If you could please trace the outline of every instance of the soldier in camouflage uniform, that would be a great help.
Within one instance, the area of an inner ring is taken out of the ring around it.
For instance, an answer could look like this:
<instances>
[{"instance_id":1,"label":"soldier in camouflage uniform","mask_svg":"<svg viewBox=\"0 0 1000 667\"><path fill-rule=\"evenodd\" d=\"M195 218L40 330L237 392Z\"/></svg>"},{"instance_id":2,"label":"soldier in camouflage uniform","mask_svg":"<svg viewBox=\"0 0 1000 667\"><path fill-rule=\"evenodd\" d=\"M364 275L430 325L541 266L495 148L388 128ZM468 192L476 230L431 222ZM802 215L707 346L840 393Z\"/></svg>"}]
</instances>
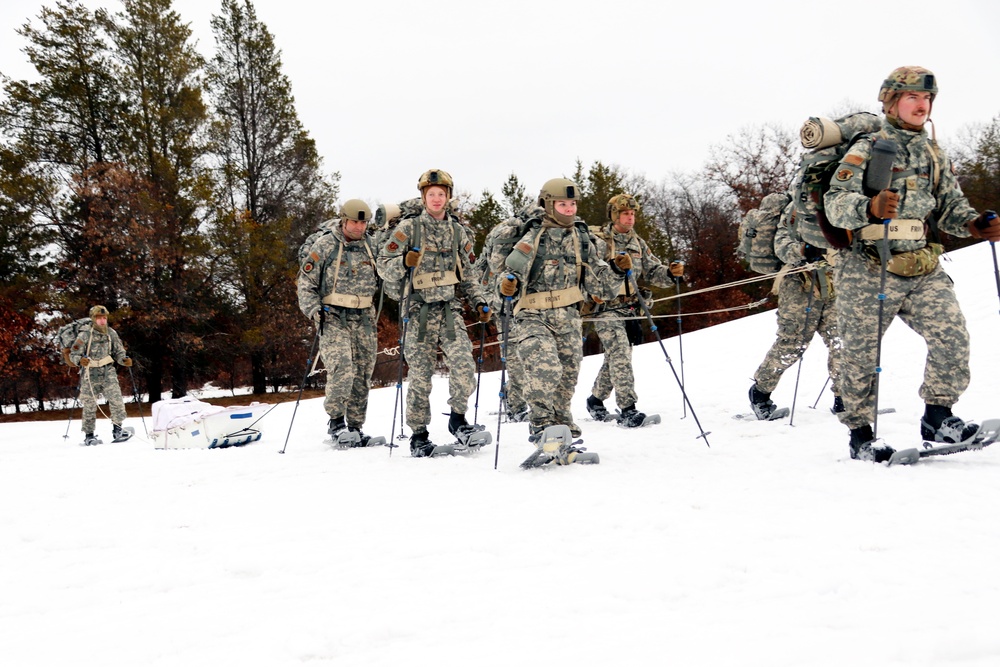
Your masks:
<instances>
[{"instance_id":1,"label":"soldier in camouflage uniform","mask_svg":"<svg viewBox=\"0 0 1000 667\"><path fill-rule=\"evenodd\" d=\"M919 429L926 440L954 441L966 438L978 428L953 415L950 409L969 385L969 334L950 279L937 262L943 247L935 242L939 230L957 236L1000 241L1000 221L991 210L979 215L965 199L948 158L924 130L938 89L934 75L922 67L902 67L892 71L878 93L885 115L881 131L856 143L841 160L824 200L827 217L834 226L852 231L852 248L838 252L835 274L838 297L838 323L843 342L842 393L845 409L838 417L851 430L850 451L852 458L881 461L891 456L892 448L872 446L876 380L875 367L878 332L878 299L882 267L878 251L888 230L883 331L896 315L926 340L927 350L924 380L918 393L927 405ZM884 137L898 144L890 188L877 192L865 192L864 175L874 142Z\"/></svg>"},{"instance_id":2,"label":"soldier in camouflage uniform","mask_svg":"<svg viewBox=\"0 0 1000 667\"><path fill-rule=\"evenodd\" d=\"M603 402L614 389L619 410L618 423L626 427L641 427L646 415L636 409L637 395L635 391L631 346L626 323L638 313L638 298L631 280L626 279L615 298L604 302L591 297L589 306L593 314L595 328L604 348L604 360L587 401L588 411L595 420L604 421L610 416ZM665 266L650 250L647 243L634 232L634 225L640 208L634 196L620 193L609 200L607 209L610 221L601 228L590 228L604 247L604 259L609 262L622 252L632 256L633 273L635 277L655 286L667 287L684 274L684 264L676 261Z\"/></svg>"},{"instance_id":3,"label":"soldier in camouflage uniform","mask_svg":"<svg viewBox=\"0 0 1000 667\"><path fill-rule=\"evenodd\" d=\"M612 300L621 287L625 273L632 267L630 254L616 256L610 266L602 258L596 239L576 215L578 187L568 179L552 179L543 185L538 202L539 207L526 222L516 218L503 222L488 264L495 275L500 296L515 298L511 355L516 354L523 367L532 371L524 375L523 391L530 408L530 432L535 438L548 426L561 424L569 427L575 437L582 431L573 421L570 406L577 381L582 357L582 328L580 310L586 293L604 300Z\"/></svg>"},{"instance_id":4,"label":"soldier in camouflage uniform","mask_svg":"<svg viewBox=\"0 0 1000 667\"><path fill-rule=\"evenodd\" d=\"M522 422L528 419L528 406L523 394L523 369L519 357L508 349L505 354L506 384L503 388L506 418L511 422ZM485 238L483 247L475 265L483 291L491 311L501 318L500 333L502 337L502 316L505 299L501 299L495 288L497 278L489 266L489 259L494 253L498 237L504 232L502 223L493 228ZM510 338L513 322L512 313L507 313L508 339ZM512 248L512 242L505 249L509 253Z\"/></svg>"},{"instance_id":5,"label":"soldier in camouflage uniform","mask_svg":"<svg viewBox=\"0 0 1000 667\"><path fill-rule=\"evenodd\" d=\"M110 407L113 426L113 439L119 441L128 439L130 432L123 430L122 425L126 417L126 413L118 378L114 363L129 367L132 363L116 331L108 326L109 311L101 304L90 309L91 325L83 327L70 349L69 356L72 364L80 367L81 378L80 389L80 398L83 408L82 430L85 434L85 443L89 444L95 441L95 430L98 393L102 394Z\"/></svg>"},{"instance_id":6,"label":"soldier in camouflage uniform","mask_svg":"<svg viewBox=\"0 0 1000 667\"><path fill-rule=\"evenodd\" d=\"M328 431L335 443L345 430L356 434L355 443L362 446L367 444L369 438L361 430L366 418L371 376L374 368L377 351L377 331L373 298L378 289L375 258L366 230L372 216L370 208L361 199L351 199L341 207L340 218L325 226L328 231L314 241L301 265L297 283L299 310L318 327L320 353L327 371L324 408L329 416Z\"/></svg>"},{"instance_id":7,"label":"soldier in camouflage uniform","mask_svg":"<svg viewBox=\"0 0 1000 667\"><path fill-rule=\"evenodd\" d=\"M838 414L844 410L840 390L840 361L842 343L838 334L833 270L825 261L825 250L805 243L795 229L792 213L795 205L792 201L787 205L775 232L774 245L775 255L788 267L798 267L810 263L819 262L818 266L809 271L780 277L774 282L778 298L777 320L778 328L776 339L755 373L749 396L752 407L758 419L769 419L776 407L770 397L785 371L802 357L817 332L828 349L828 371L835 397L833 411Z\"/></svg>"},{"instance_id":8,"label":"soldier in camouflage uniform","mask_svg":"<svg viewBox=\"0 0 1000 667\"><path fill-rule=\"evenodd\" d=\"M406 396L406 421L412 432L410 443L411 456L426 456L432 453L435 445L429 439L431 381L440 347L449 368L450 408L449 431L458 437L478 429L465 418L469 397L475 389L475 366L471 343L463 323L461 294L474 306L482 323L490 320L490 314L473 267L475 260L472 243L466 228L447 212L454 182L444 170L433 169L424 173L417 182L423 205L419 215L402 219L384 242L377 259L378 272L385 281L406 281L402 297L408 320L404 341L405 359L409 369L409 384Z\"/></svg>"}]
</instances>

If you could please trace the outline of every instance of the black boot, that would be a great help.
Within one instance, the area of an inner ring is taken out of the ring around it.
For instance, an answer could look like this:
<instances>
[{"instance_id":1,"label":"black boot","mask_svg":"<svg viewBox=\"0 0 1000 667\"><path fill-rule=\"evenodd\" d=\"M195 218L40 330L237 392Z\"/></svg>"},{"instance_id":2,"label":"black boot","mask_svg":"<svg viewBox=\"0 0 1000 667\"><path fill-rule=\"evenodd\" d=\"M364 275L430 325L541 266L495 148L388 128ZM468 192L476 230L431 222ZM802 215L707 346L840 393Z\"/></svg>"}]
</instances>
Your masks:
<instances>
[{"instance_id":1,"label":"black boot","mask_svg":"<svg viewBox=\"0 0 1000 667\"><path fill-rule=\"evenodd\" d=\"M122 442L127 440L132 437L132 433L124 429L121 425L113 424L113 442Z\"/></svg>"},{"instance_id":2,"label":"black boot","mask_svg":"<svg viewBox=\"0 0 1000 667\"><path fill-rule=\"evenodd\" d=\"M432 455L435 445L429 439L429 434L427 430L419 430L412 433L410 440L411 457L426 457Z\"/></svg>"},{"instance_id":3,"label":"black boot","mask_svg":"<svg viewBox=\"0 0 1000 667\"><path fill-rule=\"evenodd\" d=\"M841 413L845 411L845 407L842 399L840 396L836 396L833 404L832 411L835 414Z\"/></svg>"},{"instance_id":4,"label":"black boot","mask_svg":"<svg viewBox=\"0 0 1000 667\"><path fill-rule=\"evenodd\" d=\"M483 429L481 426L468 423L464 413L457 413L452 411L450 415L448 428L450 433L461 441L470 434Z\"/></svg>"},{"instance_id":5,"label":"black boot","mask_svg":"<svg viewBox=\"0 0 1000 667\"><path fill-rule=\"evenodd\" d=\"M754 413L759 420L768 420L776 409L776 405L771 401L769 392L760 391L755 383L751 387L749 391L749 399Z\"/></svg>"},{"instance_id":6,"label":"black boot","mask_svg":"<svg viewBox=\"0 0 1000 667\"><path fill-rule=\"evenodd\" d=\"M348 430L358 435L358 440L351 446L356 447L366 447L370 440L371 436L364 434L361 429L360 425L348 425Z\"/></svg>"},{"instance_id":7,"label":"black boot","mask_svg":"<svg viewBox=\"0 0 1000 667\"><path fill-rule=\"evenodd\" d=\"M342 431L348 430L343 414L342 416L329 418L328 427L328 433L335 442Z\"/></svg>"},{"instance_id":8,"label":"black boot","mask_svg":"<svg viewBox=\"0 0 1000 667\"><path fill-rule=\"evenodd\" d=\"M588 397L586 404L588 412L595 421L605 421L609 419L609 414L602 400L592 395Z\"/></svg>"},{"instance_id":9,"label":"black boot","mask_svg":"<svg viewBox=\"0 0 1000 667\"><path fill-rule=\"evenodd\" d=\"M896 450L884 445L879 446L875 444L872 426L867 424L861 427L851 429L849 446L851 459L869 461L881 463L889 460Z\"/></svg>"},{"instance_id":10,"label":"black boot","mask_svg":"<svg viewBox=\"0 0 1000 667\"><path fill-rule=\"evenodd\" d=\"M966 423L960 418L953 415L950 407L928 404L925 407L925 413L921 421L921 437L927 441L949 443L962 442L974 438L979 430L979 425L972 423Z\"/></svg>"},{"instance_id":11,"label":"black boot","mask_svg":"<svg viewBox=\"0 0 1000 667\"><path fill-rule=\"evenodd\" d=\"M629 428L637 427L642 425L646 417L644 413L638 411L634 404L621 410L620 415L617 420L619 425Z\"/></svg>"}]
</instances>

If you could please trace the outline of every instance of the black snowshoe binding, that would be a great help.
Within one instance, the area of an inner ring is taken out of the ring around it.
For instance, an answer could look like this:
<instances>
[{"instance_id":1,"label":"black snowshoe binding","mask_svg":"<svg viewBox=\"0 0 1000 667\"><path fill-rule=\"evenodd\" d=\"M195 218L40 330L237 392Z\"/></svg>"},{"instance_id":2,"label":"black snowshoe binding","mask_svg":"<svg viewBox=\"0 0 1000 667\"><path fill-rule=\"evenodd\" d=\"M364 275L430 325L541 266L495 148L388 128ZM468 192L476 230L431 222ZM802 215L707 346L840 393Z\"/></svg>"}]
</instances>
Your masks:
<instances>
[{"instance_id":1,"label":"black snowshoe binding","mask_svg":"<svg viewBox=\"0 0 1000 667\"><path fill-rule=\"evenodd\" d=\"M870 424L850 430L850 457L855 460L871 461L878 463L889 461L896 450L885 445L876 445L873 431Z\"/></svg>"},{"instance_id":2,"label":"black snowshoe binding","mask_svg":"<svg viewBox=\"0 0 1000 667\"><path fill-rule=\"evenodd\" d=\"M529 408L527 404L522 404L520 407L512 408L508 405L506 407L506 421L514 423L524 422L528 420Z\"/></svg>"},{"instance_id":3,"label":"black snowshoe binding","mask_svg":"<svg viewBox=\"0 0 1000 667\"><path fill-rule=\"evenodd\" d=\"M628 428L634 428L644 425L646 418L645 414L637 410L634 405L625 408L621 410L616 419L619 425Z\"/></svg>"},{"instance_id":4,"label":"black snowshoe binding","mask_svg":"<svg viewBox=\"0 0 1000 667\"><path fill-rule=\"evenodd\" d=\"M413 431L410 440L411 457L429 457L433 455L436 447L429 439L429 434L427 430Z\"/></svg>"},{"instance_id":5,"label":"black snowshoe binding","mask_svg":"<svg viewBox=\"0 0 1000 667\"><path fill-rule=\"evenodd\" d=\"M96 437L94 433L86 433L85 435L84 442L81 444L84 446L93 446L103 444L101 440Z\"/></svg>"},{"instance_id":6,"label":"black snowshoe binding","mask_svg":"<svg viewBox=\"0 0 1000 667\"><path fill-rule=\"evenodd\" d=\"M331 438L333 447L339 449L345 449L362 446L361 444L359 431L350 429L347 425L343 416L330 418L328 425L328 432Z\"/></svg>"},{"instance_id":7,"label":"black snowshoe binding","mask_svg":"<svg viewBox=\"0 0 1000 667\"><path fill-rule=\"evenodd\" d=\"M464 414L452 412L450 415L448 428L450 433L457 439L456 448L467 448L478 447L492 443L492 435L484 430L486 426L478 424L469 424Z\"/></svg>"},{"instance_id":8,"label":"black snowshoe binding","mask_svg":"<svg viewBox=\"0 0 1000 667\"><path fill-rule=\"evenodd\" d=\"M603 401L592 395L588 397L586 404L588 412L595 421L609 421L613 418L604 405Z\"/></svg>"},{"instance_id":9,"label":"black snowshoe binding","mask_svg":"<svg viewBox=\"0 0 1000 667\"><path fill-rule=\"evenodd\" d=\"M777 408L775 404L770 398L770 393L760 391L754 383L749 390L749 399L754 413L758 420L772 420L775 416Z\"/></svg>"},{"instance_id":10,"label":"black snowshoe binding","mask_svg":"<svg viewBox=\"0 0 1000 667\"><path fill-rule=\"evenodd\" d=\"M925 409L925 413L921 421L921 436L925 441L947 443L953 444L970 440L976 436L980 430L978 424L965 422L960 418L953 415L950 408L942 406L928 404Z\"/></svg>"},{"instance_id":11,"label":"black snowshoe binding","mask_svg":"<svg viewBox=\"0 0 1000 667\"><path fill-rule=\"evenodd\" d=\"M119 442L123 442L129 440L134 434L134 430L130 427L123 427L114 423L113 428L113 438L112 442L118 443Z\"/></svg>"}]
</instances>

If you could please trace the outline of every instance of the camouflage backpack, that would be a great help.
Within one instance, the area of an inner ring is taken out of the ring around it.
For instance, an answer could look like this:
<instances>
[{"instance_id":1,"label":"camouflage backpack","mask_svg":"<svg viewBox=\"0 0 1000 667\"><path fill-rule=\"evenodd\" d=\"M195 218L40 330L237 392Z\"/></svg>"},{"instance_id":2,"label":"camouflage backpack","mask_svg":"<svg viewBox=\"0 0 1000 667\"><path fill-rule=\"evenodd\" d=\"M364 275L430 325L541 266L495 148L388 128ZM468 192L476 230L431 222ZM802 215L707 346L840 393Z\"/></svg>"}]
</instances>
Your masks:
<instances>
[{"instance_id":1,"label":"camouflage backpack","mask_svg":"<svg viewBox=\"0 0 1000 667\"><path fill-rule=\"evenodd\" d=\"M64 325L57 330L56 337L62 357L65 363L70 366L77 366L71 360L69 354L72 346L83 331L90 329L92 322L90 317L85 317L74 321Z\"/></svg>"},{"instance_id":2,"label":"camouflage backpack","mask_svg":"<svg viewBox=\"0 0 1000 667\"><path fill-rule=\"evenodd\" d=\"M784 263L775 255L774 244L775 232L785 210L792 198L788 192L768 194L762 201L759 208L749 211L743 218L739 227L739 239L736 254L741 260L745 261L751 270L763 274L769 274L778 271Z\"/></svg>"},{"instance_id":3,"label":"camouflage backpack","mask_svg":"<svg viewBox=\"0 0 1000 667\"><path fill-rule=\"evenodd\" d=\"M881 119L872 113L854 113L835 120L814 117L807 120L800 131L800 140L807 151L800 160L792 184L794 206L791 210L789 223L805 243L820 248L844 248L851 245L846 231L832 226L825 216L823 198L840 161L857 140L881 130Z\"/></svg>"}]
</instances>

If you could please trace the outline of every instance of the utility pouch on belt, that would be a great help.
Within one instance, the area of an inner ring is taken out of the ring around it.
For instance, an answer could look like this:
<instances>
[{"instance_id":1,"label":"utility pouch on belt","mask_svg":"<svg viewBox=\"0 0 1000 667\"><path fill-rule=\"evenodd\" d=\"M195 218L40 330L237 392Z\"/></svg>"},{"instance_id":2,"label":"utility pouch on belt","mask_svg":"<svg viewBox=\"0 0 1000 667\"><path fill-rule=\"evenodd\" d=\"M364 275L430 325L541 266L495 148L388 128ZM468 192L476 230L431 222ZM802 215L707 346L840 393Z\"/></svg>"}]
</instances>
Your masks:
<instances>
[{"instance_id":1,"label":"utility pouch on belt","mask_svg":"<svg viewBox=\"0 0 1000 667\"><path fill-rule=\"evenodd\" d=\"M943 253L944 249L942 245L937 243L928 243L925 247L917 250L891 255L885 268L888 272L901 277L914 277L928 274L936 268L939 262L938 258ZM877 249L873 247L865 250L867 255L878 262Z\"/></svg>"}]
</instances>

